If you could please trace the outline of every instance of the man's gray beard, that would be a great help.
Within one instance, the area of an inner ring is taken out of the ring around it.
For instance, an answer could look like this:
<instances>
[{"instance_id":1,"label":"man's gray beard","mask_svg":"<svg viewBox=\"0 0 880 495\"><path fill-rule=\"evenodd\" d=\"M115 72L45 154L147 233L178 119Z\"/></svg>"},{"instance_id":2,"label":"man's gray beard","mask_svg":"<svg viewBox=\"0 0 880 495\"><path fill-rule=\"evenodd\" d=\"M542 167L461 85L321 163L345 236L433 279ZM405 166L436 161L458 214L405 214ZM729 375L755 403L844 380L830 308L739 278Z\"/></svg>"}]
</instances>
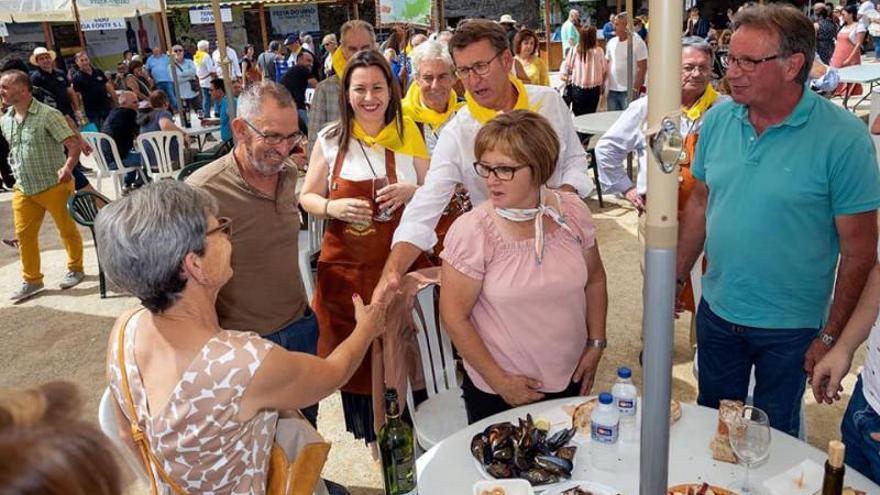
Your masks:
<instances>
[{"instance_id":1,"label":"man's gray beard","mask_svg":"<svg viewBox=\"0 0 880 495\"><path fill-rule=\"evenodd\" d=\"M247 158L255 170L263 176L270 176L278 174L283 169L284 165L283 161L277 165L271 165L255 159L254 155L249 147L245 146Z\"/></svg>"}]
</instances>

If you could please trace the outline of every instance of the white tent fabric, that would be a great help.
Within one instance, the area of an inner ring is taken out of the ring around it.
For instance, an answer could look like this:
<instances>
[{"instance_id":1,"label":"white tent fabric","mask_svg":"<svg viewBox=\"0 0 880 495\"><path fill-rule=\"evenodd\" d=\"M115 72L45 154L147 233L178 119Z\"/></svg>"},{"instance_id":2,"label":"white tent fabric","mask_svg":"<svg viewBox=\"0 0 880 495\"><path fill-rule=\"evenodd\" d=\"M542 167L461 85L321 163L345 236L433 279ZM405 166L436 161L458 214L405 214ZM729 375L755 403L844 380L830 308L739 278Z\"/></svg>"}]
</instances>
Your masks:
<instances>
[{"instance_id":1,"label":"white tent fabric","mask_svg":"<svg viewBox=\"0 0 880 495\"><path fill-rule=\"evenodd\" d=\"M0 21L29 22L75 22L75 18L73 0L0 0ZM153 13L162 11L160 0L76 0L76 5L79 11L80 19L112 18L135 17L139 11L142 14Z\"/></svg>"}]
</instances>

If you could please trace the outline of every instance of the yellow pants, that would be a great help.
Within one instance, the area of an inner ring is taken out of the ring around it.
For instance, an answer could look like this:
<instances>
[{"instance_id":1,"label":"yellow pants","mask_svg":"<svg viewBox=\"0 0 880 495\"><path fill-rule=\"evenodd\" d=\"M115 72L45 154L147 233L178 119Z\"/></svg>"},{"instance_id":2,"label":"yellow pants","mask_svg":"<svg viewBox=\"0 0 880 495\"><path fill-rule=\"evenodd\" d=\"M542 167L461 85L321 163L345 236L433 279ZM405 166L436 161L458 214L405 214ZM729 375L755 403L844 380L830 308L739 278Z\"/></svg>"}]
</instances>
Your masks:
<instances>
[{"instance_id":1,"label":"yellow pants","mask_svg":"<svg viewBox=\"0 0 880 495\"><path fill-rule=\"evenodd\" d=\"M83 272L83 241L75 223L67 211L66 204L74 189L74 182L70 180L33 195L25 195L18 189L14 190L13 204L14 223L18 242L24 282L38 282L42 281L39 241L39 233L46 211L52 216L68 255L67 271Z\"/></svg>"}]
</instances>

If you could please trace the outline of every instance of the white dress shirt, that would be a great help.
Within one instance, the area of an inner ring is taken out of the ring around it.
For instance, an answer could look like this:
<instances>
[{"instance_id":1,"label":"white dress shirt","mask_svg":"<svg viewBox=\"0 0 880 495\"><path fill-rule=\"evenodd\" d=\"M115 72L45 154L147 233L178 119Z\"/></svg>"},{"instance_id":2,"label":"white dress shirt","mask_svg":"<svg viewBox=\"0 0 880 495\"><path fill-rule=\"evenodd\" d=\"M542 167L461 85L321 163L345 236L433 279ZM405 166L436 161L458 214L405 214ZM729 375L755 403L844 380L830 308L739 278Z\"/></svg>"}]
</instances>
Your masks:
<instances>
[{"instance_id":1,"label":"white dress shirt","mask_svg":"<svg viewBox=\"0 0 880 495\"><path fill-rule=\"evenodd\" d=\"M647 193L647 145L643 129L647 116L648 97L634 100L596 144L595 153L600 182L603 192L622 195L634 186L626 172L626 157L629 152L634 152L638 160L638 171L636 189L639 194L643 195ZM680 130L682 137L700 130L702 119L692 121L682 112ZM728 100L729 96L719 95L713 106Z\"/></svg>"},{"instance_id":2,"label":"white dress shirt","mask_svg":"<svg viewBox=\"0 0 880 495\"><path fill-rule=\"evenodd\" d=\"M445 125L434 148L425 184L419 188L404 212L401 222L395 233L393 243L405 241L413 244L426 251L431 249L438 241L434 230L458 183L462 183L469 193L472 203L477 206L489 198L484 179L480 178L473 169L475 137L481 126L465 106ZM556 169L546 184L553 189L566 184L573 186L582 198L593 192L593 184L587 174L588 166L586 155L574 128L571 113L557 92L549 87L525 85L529 100L529 106L548 119L560 140L560 150Z\"/></svg>"},{"instance_id":3,"label":"white dress shirt","mask_svg":"<svg viewBox=\"0 0 880 495\"><path fill-rule=\"evenodd\" d=\"M196 73L199 79L200 88L211 88L211 80L214 78L209 75L218 72L218 68L214 62L212 57L207 55L201 58L200 62L196 67Z\"/></svg>"},{"instance_id":4,"label":"white dress shirt","mask_svg":"<svg viewBox=\"0 0 880 495\"><path fill-rule=\"evenodd\" d=\"M230 71L233 79L238 79L242 77L241 66L236 53L228 44L226 48L227 52L227 56L231 64ZM220 63L220 58L219 49L215 49L213 53L212 58L218 69L218 78L222 79L223 75Z\"/></svg>"},{"instance_id":5,"label":"white dress shirt","mask_svg":"<svg viewBox=\"0 0 880 495\"><path fill-rule=\"evenodd\" d=\"M385 159L385 148L378 145L371 147L363 144L355 138L350 138L349 146L340 171L340 177L347 180L356 181L363 181L386 176ZM318 137L325 158L328 164L328 184L332 177L333 169L339 149L339 142L338 137L327 137L333 126L327 126L319 133ZM395 171L398 182L416 184L418 179L411 155L395 153Z\"/></svg>"}]
</instances>

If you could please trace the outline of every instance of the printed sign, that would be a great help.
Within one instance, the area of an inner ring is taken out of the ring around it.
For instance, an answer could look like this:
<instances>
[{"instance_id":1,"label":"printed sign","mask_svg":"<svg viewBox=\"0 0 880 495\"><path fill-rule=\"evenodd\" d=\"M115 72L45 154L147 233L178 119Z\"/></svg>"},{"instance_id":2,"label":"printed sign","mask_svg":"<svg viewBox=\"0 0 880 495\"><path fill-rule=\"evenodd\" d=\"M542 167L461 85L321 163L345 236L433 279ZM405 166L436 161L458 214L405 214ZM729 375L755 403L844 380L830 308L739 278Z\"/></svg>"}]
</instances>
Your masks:
<instances>
[{"instance_id":1,"label":"printed sign","mask_svg":"<svg viewBox=\"0 0 880 495\"><path fill-rule=\"evenodd\" d=\"M80 22L82 31L93 31L116 30L126 30L126 25L124 19L120 18L100 18L98 19L84 20Z\"/></svg>"},{"instance_id":2,"label":"printed sign","mask_svg":"<svg viewBox=\"0 0 880 495\"><path fill-rule=\"evenodd\" d=\"M195 8L189 10L190 20L191 24L213 24L214 22L213 10L210 8ZM225 23L232 22L232 13L231 8L221 8L221 22Z\"/></svg>"},{"instance_id":3,"label":"printed sign","mask_svg":"<svg viewBox=\"0 0 880 495\"><path fill-rule=\"evenodd\" d=\"M279 7L270 7L270 19L273 32L283 36L290 33L311 32L320 32L320 28L318 12L318 7L315 3L311 5Z\"/></svg>"},{"instance_id":4,"label":"printed sign","mask_svg":"<svg viewBox=\"0 0 880 495\"><path fill-rule=\"evenodd\" d=\"M378 0L378 6L381 24L398 23L402 23L424 25L430 25L431 5L431 0Z\"/></svg>"}]
</instances>

